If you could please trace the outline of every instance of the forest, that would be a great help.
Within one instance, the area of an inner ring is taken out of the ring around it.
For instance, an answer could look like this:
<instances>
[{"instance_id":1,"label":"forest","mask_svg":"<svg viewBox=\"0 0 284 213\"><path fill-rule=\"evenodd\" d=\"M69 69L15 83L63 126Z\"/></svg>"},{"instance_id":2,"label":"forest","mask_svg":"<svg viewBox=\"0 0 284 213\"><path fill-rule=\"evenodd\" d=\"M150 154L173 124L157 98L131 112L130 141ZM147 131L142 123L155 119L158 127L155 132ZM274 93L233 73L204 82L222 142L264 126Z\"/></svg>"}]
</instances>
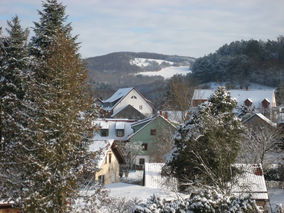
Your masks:
<instances>
[{"instance_id":1,"label":"forest","mask_svg":"<svg viewBox=\"0 0 284 213\"><path fill-rule=\"evenodd\" d=\"M265 41L252 39L247 41L242 40L240 41L235 41L229 44L226 44L219 48L216 52L197 59L192 68L193 76L202 83L211 82L230 82L232 86L236 84L242 87L246 87L249 81L250 82L261 84L274 87L278 87L284 79L284 36L280 36L275 40L269 40Z\"/></svg>"}]
</instances>

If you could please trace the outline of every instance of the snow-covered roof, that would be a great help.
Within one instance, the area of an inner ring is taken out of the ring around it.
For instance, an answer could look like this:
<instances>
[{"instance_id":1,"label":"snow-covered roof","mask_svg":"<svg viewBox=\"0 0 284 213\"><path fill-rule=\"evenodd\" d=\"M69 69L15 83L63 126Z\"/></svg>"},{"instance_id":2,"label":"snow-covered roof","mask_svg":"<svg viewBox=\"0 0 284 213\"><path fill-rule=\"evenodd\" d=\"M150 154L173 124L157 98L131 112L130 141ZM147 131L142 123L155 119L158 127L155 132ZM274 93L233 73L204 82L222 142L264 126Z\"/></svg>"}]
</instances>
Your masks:
<instances>
[{"instance_id":1,"label":"snow-covered roof","mask_svg":"<svg viewBox=\"0 0 284 213\"><path fill-rule=\"evenodd\" d=\"M237 167L244 171L241 175L237 176L237 178L238 184L233 187L233 193L238 194L251 194L253 199L268 200L268 195L265 181L262 168L260 164L235 164Z\"/></svg>"},{"instance_id":2,"label":"snow-covered roof","mask_svg":"<svg viewBox=\"0 0 284 213\"><path fill-rule=\"evenodd\" d=\"M175 179L168 180L166 177L162 177L161 175L162 167L166 164L162 163L145 163L145 187L155 188L166 189L176 188L177 183Z\"/></svg>"},{"instance_id":3,"label":"snow-covered roof","mask_svg":"<svg viewBox=\"0 0 284 213\"><path fill-rule=\"evenodd\" d=\"M256 113L254 114L250 117L242 122L245 123L249 120L255 116L257 116L264 121L273 127L277 127L277 124L273 122L261 113Z\"/></svg>"},{"instance_id":4,"label":"snow-covered roof","mask_svg":"<svg viewBox=\"0 0 284 213\"><path fill-rule=\"evenodd\" d=\"M134 132L130 135L129 134L128 140L139 132L152 122L154 120L158 118L159 117L163 118L165 121L169 123L172 127L176 128L175 126L162 116L158 115L155 115L150 118L145 119L134 123L133 122L132 127L145 123L145 125L140 128L139 129L138 131Z\"/></svg>"},{"instance_id":5,"label":"snow-covered roof","mask_svg":"<svg viewBox=\"0 0 284 213\"><path fill-rule=\"evenodd\" d=\"M276 106L275 99L274 89L267 89L263 90L227 90L231 93L231 97L236 99L238 103L238 105L243 105L245 100L248 99L252 102L255 107L260 108L262 105L262 101L265 99L273 105L271 106ZM215 90L213 89L195 89L194 92L192 100L208 100L209 97L213 94Z\"/></svg>"},{"instance_id":6,"label":"snow-covered roof","mask_svg":"<svg viewBox=\"0 0 284 213\"><path fill-rule=\"evenodd\" d=\"M125 122L116 122L116 129L124 129L125 127Z\"/></svg>"},{"instance_id":7,"label":"snow-covered roof","mask_svg":"<svg viewBox=\"0 0 284 213\"><path fill-rule=\"evenodd\" d=\"M103 101L103 103L111 103L120 99L126 96L133 88L121 88L119 89L109 98Z\"/></svg>"},{"instance_id":8,"label":"snow-covered roof","mask_svg":"<svg viewBox=\"0 0 284 213\"><path fill-rule=\"evenodd\" d=\"M185 122L183 120L183 113L182 111L161 111L161 112L164 116L166 112L168 113L168 120L169 120L175 123L181 123ZM187 113L186 111L185 113Z\"/></svg>"},{"instance_id":9,"label":"snow-covered roof","mask_svg":"<svg viewBox=\"0 0 284 213\"><path fill-rule=\"evenodd\" d=\"M90 145L88 151L91 152L98 152L97 158L98 162L98 164L97 164L99 168L101 167L103 163L108 151L110 150L112 145L114 141L115 140L94 140Z\"/></svg>"},{"instance_id":10,"label":"snow-covered roof","mask_svg":"<svg viewBox=\"0 0 284 213\"><path fill-rule=\"evenodd\" d=\"M93 122L101 129L109 129L108 136L104 137L105 136L101 136L99 130L96 134L95 133L94 140L106 140L110 139L119 140L126 140L128 136L132 134L134 132L132 128L131 129L131 124L133 124L133 120L132 122L128 120L118 119L120 120L110 119L106 119L102 120L100 119ZM117 129L124 129L124 136L122 137L117 137L116 132Z\"/></svg>"}]
</instances>

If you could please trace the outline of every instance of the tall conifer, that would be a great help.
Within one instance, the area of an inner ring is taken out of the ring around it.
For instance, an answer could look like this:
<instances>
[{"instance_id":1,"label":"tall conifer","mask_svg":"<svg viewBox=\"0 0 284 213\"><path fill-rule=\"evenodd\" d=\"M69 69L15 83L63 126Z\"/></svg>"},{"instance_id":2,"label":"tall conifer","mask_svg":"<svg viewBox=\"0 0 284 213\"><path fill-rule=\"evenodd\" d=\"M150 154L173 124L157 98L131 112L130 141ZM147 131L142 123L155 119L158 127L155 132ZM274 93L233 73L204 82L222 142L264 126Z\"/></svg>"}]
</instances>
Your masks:
<instances>
[{"instance_id":1,"label":"tall conifer","mask_svg":"<svg viewBox=\"0 0 284 213\"><path fill-rule=\"evenodd\" d=\"M8 35L6 38L2 38L1 53L0 80L0 100L1 118L0 123L1 127L0 146L0 169L1 173L0 178L0 185L1 197L13 200L14 201L20 198L23 187L22 182L24 174L22 169L25 163L20 156L26 151L21 148L27 139L28 131L28 121L26 100L27 74L27 70L29 65L29 61L27 42L28 31L23 29L20 25L19 19L16 15L11 21L8 21Z\"/></svg>"}]
</instances>

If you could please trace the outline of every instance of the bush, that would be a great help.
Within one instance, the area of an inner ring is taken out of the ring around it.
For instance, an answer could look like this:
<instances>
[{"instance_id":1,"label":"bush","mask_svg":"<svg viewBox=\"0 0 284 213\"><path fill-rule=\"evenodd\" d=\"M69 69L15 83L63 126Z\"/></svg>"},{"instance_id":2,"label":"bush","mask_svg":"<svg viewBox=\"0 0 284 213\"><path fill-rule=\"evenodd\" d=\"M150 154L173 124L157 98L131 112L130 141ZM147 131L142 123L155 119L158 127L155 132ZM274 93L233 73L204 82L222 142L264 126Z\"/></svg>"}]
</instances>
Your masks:
<instances>
[{"instance_id":1,"label":"bush","mask_svg":"<svg viewBox=\"0 0 284 213\"><path fill-rule=\"evenodd\" d=\"M154 195L149 199L148 199L147 203L142 203L134 207L133 210L134 213L146 213L150 212L165 213L184 213L189 212L204 213L215 212L217 213L230 212L234 213L235 212L252 213L259 212L259 211L255 203L250 196L237 197L232 195L229 196L219 192L218 190L207 189L193 194L190 198L188 198L181 200L177 200L167 201L158 197Z\"/></svg>"}]
</instances>

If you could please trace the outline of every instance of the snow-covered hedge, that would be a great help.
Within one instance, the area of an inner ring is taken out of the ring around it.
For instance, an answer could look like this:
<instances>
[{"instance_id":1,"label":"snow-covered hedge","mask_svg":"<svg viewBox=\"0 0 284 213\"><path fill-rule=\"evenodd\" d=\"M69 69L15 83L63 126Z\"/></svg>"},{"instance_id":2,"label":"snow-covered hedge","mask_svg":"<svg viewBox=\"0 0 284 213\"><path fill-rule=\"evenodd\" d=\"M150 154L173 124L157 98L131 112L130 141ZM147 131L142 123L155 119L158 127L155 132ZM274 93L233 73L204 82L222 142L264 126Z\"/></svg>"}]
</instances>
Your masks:
<instances>
[{"instance_id":1,"label":"snow-covered hedge","mask_svg":"<svg viewBox=\"0 0 284 213\"><path fill-rule=\"evenodd\" d=\"M152 196L146 203L142 203L137 205L133 208L133 213L149 213L153 212L158 213L196 213L194 212L200 213L215 212L222 213L226 212L231 213L241 212L246 213L254 213L259 212L255 203L249 196L243 197L228 196L218 192L215 190L206 190L198 193L192 194L191 198L186 199L174 200L168 202L156 196Z\"/></svg>"}]
</instances>

